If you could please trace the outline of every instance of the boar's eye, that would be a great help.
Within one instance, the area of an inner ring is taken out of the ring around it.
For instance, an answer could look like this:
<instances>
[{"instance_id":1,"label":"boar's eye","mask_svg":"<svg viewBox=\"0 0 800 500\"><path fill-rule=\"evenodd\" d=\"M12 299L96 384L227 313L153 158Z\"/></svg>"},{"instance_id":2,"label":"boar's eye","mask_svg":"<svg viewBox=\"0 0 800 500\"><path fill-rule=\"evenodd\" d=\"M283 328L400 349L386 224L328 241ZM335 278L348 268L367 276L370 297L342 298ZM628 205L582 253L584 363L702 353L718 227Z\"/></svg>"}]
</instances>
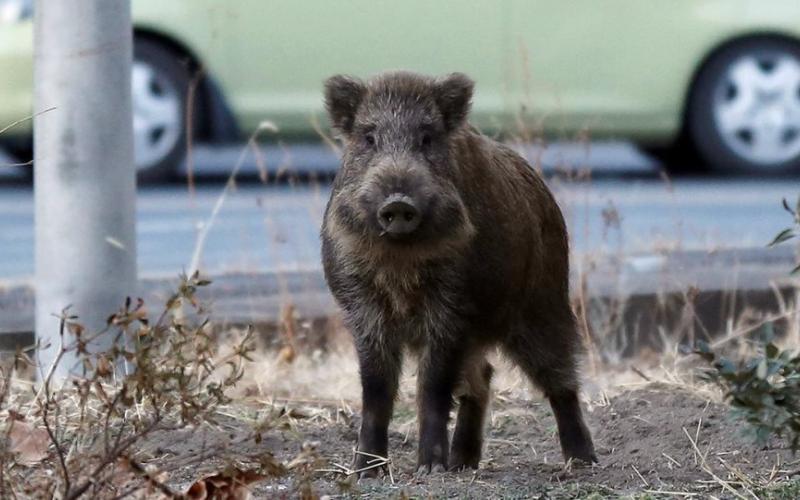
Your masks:
<instances>
[{"instance_id":1,"label":"boar's eye","mask_svg":"<svg viewBox=\"0 0 800 500\"><path fill-rule=\"evenodd\" d=\"M374 146L376 141L375 142L375 138L374 134L370 133L366 133L364 136L364 139L367 144L371 146Z\"/></svg>"},{"instance_id":2,"label":"boar's eye","mask_svg":"<svg viewBox=\"0 0 800 500\"><path fill-rule=\"evenodd\" d=\"M421 145L424 149L430 146L432 141L431 135L429 133L425 133L422 137L420 143L421 141Z\"/></svg>"}]
</instances>

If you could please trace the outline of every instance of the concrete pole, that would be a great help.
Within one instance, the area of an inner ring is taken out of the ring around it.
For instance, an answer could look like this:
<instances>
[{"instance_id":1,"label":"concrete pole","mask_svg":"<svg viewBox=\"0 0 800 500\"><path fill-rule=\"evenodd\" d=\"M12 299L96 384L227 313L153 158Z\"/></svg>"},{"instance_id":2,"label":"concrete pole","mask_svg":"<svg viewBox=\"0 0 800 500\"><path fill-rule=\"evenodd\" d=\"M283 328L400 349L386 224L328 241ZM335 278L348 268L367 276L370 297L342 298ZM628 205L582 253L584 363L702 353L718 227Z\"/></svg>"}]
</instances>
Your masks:
<instances>
[{"instance_id":1,"label":"concrete pole","mask_svg":"<svg viewBox=\"0 0 800 500\"><path fill-rule=\"evenodd\" d=\"M89 332L97 332L105 326L106 318L119 309L126 297L136 295L135 190L131 88L132 37L130 0L35 0L35 41L34 88L36 109L57 108L34 119L34 154L36 301L36 337L42 344L51 343L50 348L39 351L40 375L47 373L59 349L59 314L67 305ZM67 357L55 370L54 382L77 370L76 357ZM100 339L92 348L108 348L112 340L110 335Z\"/></svg>"}]
</instances>

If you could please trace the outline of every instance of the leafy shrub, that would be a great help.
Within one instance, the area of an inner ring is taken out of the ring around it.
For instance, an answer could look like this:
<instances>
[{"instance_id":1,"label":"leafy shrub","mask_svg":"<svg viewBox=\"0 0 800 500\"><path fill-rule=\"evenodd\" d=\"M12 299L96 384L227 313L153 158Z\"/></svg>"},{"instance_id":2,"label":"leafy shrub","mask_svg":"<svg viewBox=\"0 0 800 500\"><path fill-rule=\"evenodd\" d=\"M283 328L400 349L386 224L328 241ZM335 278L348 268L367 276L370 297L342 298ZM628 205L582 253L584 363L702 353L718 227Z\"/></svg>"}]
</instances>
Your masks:
<instances>
[{"instance_id":1,"label":"leafy shrub","mask_svg":"<svg viewBox=\"0 0 800 500\"><path fill-rule=\"evenodd\" d=\"M717 353L705 342L699 342L695 352L712 365L712 369L703 372L704 378L721 386L735 413L748 422L758 442L764 443L773 435L787 439L793 452L800 450L800 352L780 349L772 340L772 323L767 323L768 338L760 343L759 354L753 358L736 363ZM793 217L793 225L780 231L767 246L771 247L800 236L800 196L794 209L783 199L783 208ZM795 274L800 272L800 263L790 273Z\"/></svg>"},{"instance_id":2,"label":"leafy shrub","mask_svg":"<svg viewBox=\"0 0 800 500\"><path fill-rule=\"evenodd\" d=\"M800 195L794 208L790 207L786 199L782 200L783 208L793 217L793 225L780 231L767 246L771 247L800 236ZM800 262L791 270L791 274L796 274L800 273Z\"/></svg>"},{"instance_id":3,"label":"leafy shrub","mask_svg":"<svg viewBox=\"0 0 800 500\"><path fill-rule=\"evenodd\" d=\"M714 352L706 342L700 342L695 352L712 365L712 369L703 372L704 378L719 385L724 391L736 415L748 422L756 440L763 444L773 435L787 440L793 452L800 450L800 353L789 350L782 350L772 342L766 343L758 356L736 363Z\"/></svg>"}]
</instances>

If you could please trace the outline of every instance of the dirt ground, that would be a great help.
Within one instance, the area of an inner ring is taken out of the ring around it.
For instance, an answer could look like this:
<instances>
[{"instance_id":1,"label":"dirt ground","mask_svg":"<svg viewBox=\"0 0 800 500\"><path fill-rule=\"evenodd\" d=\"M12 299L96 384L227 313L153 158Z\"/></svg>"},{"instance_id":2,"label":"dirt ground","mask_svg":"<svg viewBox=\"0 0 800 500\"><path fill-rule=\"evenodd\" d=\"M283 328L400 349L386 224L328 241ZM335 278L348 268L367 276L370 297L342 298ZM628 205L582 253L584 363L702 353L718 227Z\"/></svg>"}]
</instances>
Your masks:
<instances>
[{"instance_id":1,"label":"dirt ground","mask_svg":"<svg viewBox=\"0 0 800 500\"><path fill-rule=\"evenodd\" d=\"M549 405L517 398L495 397L480 470L415 477L416 437L413 403L402 400L396 409L390 433L390 476L362 481L331 470L350 465L358 427L358 415L344 402L273 403L267 412L262 404L231 407L228 417L223 416L216 426L194 431L190 440L187 431L154 436L141 450L139 456L152 466L186 463L169 473L168 484L182 491L199 477L233 465L244 469L255 462L274 459L290 466L290 473L251 484L254 498L295 498L305 491L324 497L407 498L612 498L632 496L638 498L800 498L800 456L794 457L776 443L761 449L744 435L742 424L730 417L727 407L680 387L663 384L650 384L589 405L587 419L593 433L600 461L596 466L564 467ZM307 476L297 473L299 463L306 463ZM260 429L260 443L254 439L253 423Z\"/></svg>"}]
</instances>

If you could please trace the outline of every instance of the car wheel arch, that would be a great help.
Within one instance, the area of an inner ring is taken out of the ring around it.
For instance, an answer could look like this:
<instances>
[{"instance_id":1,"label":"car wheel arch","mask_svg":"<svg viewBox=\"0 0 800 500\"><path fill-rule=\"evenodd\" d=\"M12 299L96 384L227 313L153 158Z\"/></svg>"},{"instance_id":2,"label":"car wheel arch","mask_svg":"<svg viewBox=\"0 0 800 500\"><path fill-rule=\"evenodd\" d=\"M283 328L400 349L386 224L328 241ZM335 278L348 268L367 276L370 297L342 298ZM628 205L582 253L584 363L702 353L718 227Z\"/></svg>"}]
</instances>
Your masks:
<instances>
[{"instance_id":1,"label":"car wheel arch","mask_svg":"<svg viewBox=\"0 0 800 500\"><path fill-rule=\"evenodd\" d=\"M195 119L195 139L214 142L222 142L232 140L238 137L238 129L231 110L221 90L214 80L213 75L206 74L202 75L197 88L199 105ZM203 62L193 49L180 41L169 35L149 27L141 26L134 26L134 40L145 40L158 45L169 52L179 60L186 62L190 74L194 79L203 69Z\"/></svg>"},{"instance_id":2,"label":"car wheel arch","mask_svg":"<svg viewBox=\"0 0 800 500\"><path fill-rule=\"evenodd\" d=\"M764 31L760 32L746 32L733 35L719 41L707 50L699 63L695 65L689 79L684 86L684 90L681 103L681 126L679 134L681 136L685 135L692 93L696 87L699 78L706 67L718 56L728 50L737 46L759 41L779 41L788 42L797 45L800 49L800 37L787 33L775 31Z\"/></svg>"},{"instance_id":3,"label":"car wheel arch","mask_svg":"<svg viewBox=\"0 0 800 500\"><path fill-rule=\"evenodd\" d=\"M683 93L681 97L680 108L679 125L674 135L656 143L639 144L642 150L662 162L667 169L674 173L704 173L708 171L707 166L701 160L701 156L691 137L689 124L690 118L690 110L694 92L705 69L709 67L714 60L721 56L727 51L734 49L738 46L756 42L771 41L777 41L794 44L800 48L800 37L777 31L748 31L737 33L718 40L707 48L697 64L692 68L683 86Z\"/></svg>"}]
</instances>

